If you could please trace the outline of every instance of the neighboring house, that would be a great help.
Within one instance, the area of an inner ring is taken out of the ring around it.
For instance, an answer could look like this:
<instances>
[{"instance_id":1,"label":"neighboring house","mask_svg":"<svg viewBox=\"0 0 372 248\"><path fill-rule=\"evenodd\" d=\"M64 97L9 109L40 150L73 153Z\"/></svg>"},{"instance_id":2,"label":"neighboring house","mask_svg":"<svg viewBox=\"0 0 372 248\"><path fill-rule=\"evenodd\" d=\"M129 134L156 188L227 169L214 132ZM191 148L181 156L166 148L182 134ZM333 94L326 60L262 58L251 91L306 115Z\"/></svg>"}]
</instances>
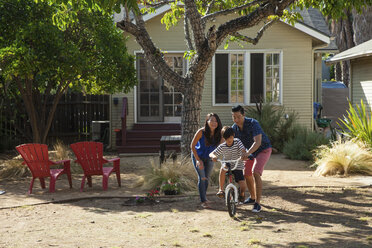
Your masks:
<instances>
[{"instance_id":1,"label":"neighboring house","mask_svg":"<svg viewBox=\"0 0 372 248\"><path fill-rule=\"evenodd\" d=\"M351 81L350 83L349 98L353 105L360 104L361 99L363 99L363 103L367 104L369 111L372 105L372 39L349 49L344 51L327 60L327 63L335 63L350 60L350 77Z\"/></svg>"},{"instance_id":2,"label":"neighboring house","mask_svg":"<svg viewBox=\"0 0 372 248\"><path fill-rule=\"evenodd\" d=\"M289 111L294 110L298 113L299 123L309 128L313 128L313 103L316 98L315 85L321 87L322 55L316 49L325 47L330 43L328 27L319 11L314 9L301 11L304 20L293 26L283 22L278 22L267 30L257 45L244 44L244 48L231 43L226 51L222 45L218 50L205 76L205 83L202 101L201 125L203 125L206 114L210 112L218 113L224 125L232 125L231 107L238 104L248 107L255 107L255 101L260 95L266 101L285 106ZM136 66L139 83L129 94L119 93L112 96L116 104L112 104L111 111L111 145L118 148L119 152L158 152L160 135L180 133L180 126L182 106L182 95L161 79L144 58L140 47L131 36L127 42L128 50L137 57ZM160 21L167 8L161 8L156 13L145 16L146 26L153 41L162 51L166 51L166 62L182 75L187 69L187 62L182 58L186 47L184 40L184 34L183 25L172 27L167 31ZM250 29L241 32L248 36L254 37L258 30L258 25L256 29ZM122 119L125 123L126 131L120 134L118 129L122 129ZM123 114L123 101L128 101L124 111L128 112L124 119ZM217 19L214 24L217 24L224 19ZM114 129L119 136L116 141Z\"/></svg>"}]
</instances>

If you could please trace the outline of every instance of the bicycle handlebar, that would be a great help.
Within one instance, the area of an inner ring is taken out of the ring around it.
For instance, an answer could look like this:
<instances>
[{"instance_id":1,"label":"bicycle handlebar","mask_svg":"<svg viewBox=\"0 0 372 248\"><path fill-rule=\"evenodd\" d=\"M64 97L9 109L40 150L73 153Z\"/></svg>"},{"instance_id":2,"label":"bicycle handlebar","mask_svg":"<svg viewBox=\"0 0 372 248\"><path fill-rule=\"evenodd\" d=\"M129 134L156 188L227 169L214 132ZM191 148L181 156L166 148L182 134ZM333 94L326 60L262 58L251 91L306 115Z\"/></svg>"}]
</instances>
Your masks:
<instances>
[{"instance_id":1,"label":"bicycle handlebar","mask_svg":"<svg viewBox=\"0 0 372 248\"><path fill-rule=\"evenodd\" d=\"M234 170L237 168L239 161L241 161L241 158L234 160L224 160L218 159L216 160L222 164L223 163L231 163L229 164L235 163L235 165L229 169Z\"/></svg>"}]
</instances>

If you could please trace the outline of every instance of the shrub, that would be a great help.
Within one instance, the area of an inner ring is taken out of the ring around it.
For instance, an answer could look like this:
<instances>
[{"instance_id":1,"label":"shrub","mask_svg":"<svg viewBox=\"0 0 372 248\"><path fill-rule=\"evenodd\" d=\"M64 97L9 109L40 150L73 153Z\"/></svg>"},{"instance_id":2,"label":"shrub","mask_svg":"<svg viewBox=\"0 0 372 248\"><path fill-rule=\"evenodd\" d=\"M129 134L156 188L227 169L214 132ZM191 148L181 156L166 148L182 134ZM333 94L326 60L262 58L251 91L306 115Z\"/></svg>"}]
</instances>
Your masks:
<instances>
[{"instance_id":1,"label":"shrub","mask_svg":"<svg viewBox=\"0 0 372 248\"><path fill-rule=\"evenodd\" d=\"M315 151L315 159L313 167L317 167L315 174L324 176L329 175L335 175L337 174L346 176L351 173L358 173L372 175L372 154L370 149L368 145L364 142L353 139L344 141L340 140L333 142L330 147L325 145L318 147Z\"/></svg>"},{"instance_id":2,"label":"shrub","mask_svg":"<svg viewBox=\"0 0 372 248\"><path fill-rule=\"evenodd\" d=\"M312 151L318 146L328 144L330 141L321 134L311 131L304 127L295 125L289 132L289 139L284 145L283 152L288 158L296 160L313 160L313 155Z\"/></svg>"},{"instance_id":3,"label":"shrub","mask_svg":"<svg viewBox=\"0 0 372 248\"><path fill-rule=\"evenodd\" d=\"M339 119L343 126L339 125L343 131L343 134L351 138L356 138L367 143L372 147L372 123L371 108L368 115L366 107L364 104L362 98L361 100L360 108L357 103L355 109L349 100L349 109L347 112L347 116L344 116L344 120Z\"/></svg>"},{"instance_id":4,"label":"shrub","mask_svg":"<svg viewBox=\"0 0 372 248\"><path fill-rule=\"evenodd\" d=\"M286 109L282 106L276 106L269 103L260 104L256 104L256 108L251 108L247 109L247 116L256 119L260 124L263 130L270 140L273 147L280 151L283 151L283 145L288 139L290 135L290 131L294 124L297 118L297 113L290 111L287 113Z\"/></svg>"},{"instance_id":5,"label":"shrub","mask_svg":"<svg viewBox=\"0 0 372 248\"><path fill-rule=\"evenodd\" d=\"M142 189L149 189L160 188L163 182L167 182L178 183L180 190L184 191L195 190L197 185L197 177L191 161L189 161L182 163L178 161L176 163L170 162L164 162L159 169L159 165L155 165L154 161L151 162L151 167L145 171L143 178L143 182ZM189 157L186 158L189 159Z\"/></svg>"}]
</instances>

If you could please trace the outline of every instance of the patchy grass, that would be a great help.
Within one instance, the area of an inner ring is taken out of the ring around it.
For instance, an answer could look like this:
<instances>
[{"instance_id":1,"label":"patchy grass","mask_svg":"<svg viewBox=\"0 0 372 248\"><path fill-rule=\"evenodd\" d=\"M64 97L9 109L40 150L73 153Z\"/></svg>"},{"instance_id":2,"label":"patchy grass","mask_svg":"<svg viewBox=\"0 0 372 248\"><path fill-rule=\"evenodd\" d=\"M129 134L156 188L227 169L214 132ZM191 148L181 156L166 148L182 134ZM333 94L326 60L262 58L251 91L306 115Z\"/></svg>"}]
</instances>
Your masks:
<instances>
[{"instance_id":1,"label":"patchy grass","mask_svg":"<svg viewBox=\"0 0 372 248\"><path fill-rule=\"evenodd\" d=\"M257 245L261 243L261 241L257 239L251 238L253 239L249 239L248 242L249 245Z\"/></svg>"},{"instance_id":2,"label":"patchy grass","mask_svg":"<svg viewBox=\"0 0 372 248\"><path fill-rule=\"evenodd\" d=\"M205 237L212 238L212 235L209 233L205 233L201 236Z\"/></svg>"},{"instance_id":3,"label":"patchy grass","mask_svg":"<svg viewBox=\"0 0 372 248\"><path fill-rule=\"evenodd\" d=\"M201 232L198 230L200 229L195 228L188 230L193 233Z\"/></svg>"}]
</instances>

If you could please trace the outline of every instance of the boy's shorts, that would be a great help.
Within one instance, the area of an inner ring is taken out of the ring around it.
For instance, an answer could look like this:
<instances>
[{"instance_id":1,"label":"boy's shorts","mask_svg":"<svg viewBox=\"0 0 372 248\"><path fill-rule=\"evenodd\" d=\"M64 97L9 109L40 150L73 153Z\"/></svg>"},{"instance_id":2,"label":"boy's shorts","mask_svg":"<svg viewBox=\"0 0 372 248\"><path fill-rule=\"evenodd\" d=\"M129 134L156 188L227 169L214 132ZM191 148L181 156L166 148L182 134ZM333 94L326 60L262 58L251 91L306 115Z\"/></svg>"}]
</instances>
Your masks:
<instances>
[{"instance_id":1,"label":"boy's shorts","mask_svg":"<svg viewBox=\"0 0 372 248\"><path fill-rule=\"evenodd\" d=\"M243 172L243 170L233 170L232 172L234 176L235 182L238 183L239 181L243 181L245 180Z\"/></svg>"}]
</instances>

